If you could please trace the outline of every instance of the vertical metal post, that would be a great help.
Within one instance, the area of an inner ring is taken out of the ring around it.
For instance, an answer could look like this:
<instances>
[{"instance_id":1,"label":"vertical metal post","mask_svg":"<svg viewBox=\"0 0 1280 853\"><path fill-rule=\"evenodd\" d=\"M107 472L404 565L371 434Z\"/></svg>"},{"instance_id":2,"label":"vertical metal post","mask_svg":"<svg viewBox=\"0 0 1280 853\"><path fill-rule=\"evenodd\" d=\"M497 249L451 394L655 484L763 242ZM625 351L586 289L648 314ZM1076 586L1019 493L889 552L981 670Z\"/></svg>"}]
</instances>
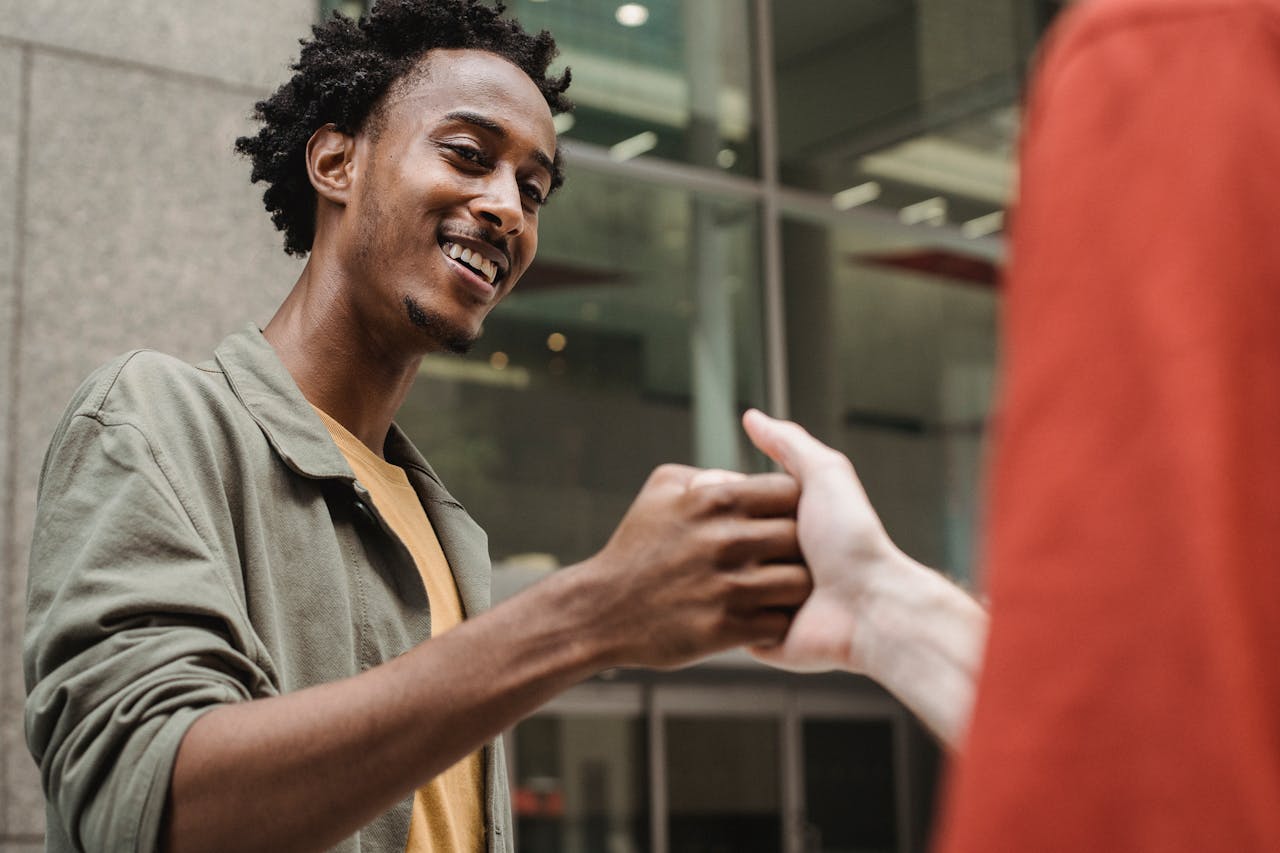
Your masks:
<instances>
[{"instance_id":1,"label":"vertical metal post","mask_svg":"<svg viewBox=\"0 0 1280 853\"><path fill-rule=\"evenodd\" d=\"M692 228L692 252L696 313L691 331L694 459L697 466L735 470L740 468L738 428L734 403L737 383L734 344L733 297L725 277L726 248L716 200L695 195L690 197ZM719 126L719 97L722 89L720 60L721 36L719 3L685 3L682 11L685 36L685 62L689 88L688 153L697 165L713 164L721 145Z\"/></svg>"},{"instance_id":2,"label":"vertical metal post","mask_svg":"<svg viewBox=\"0 0 1280 853\"><path fill-rule=\"evenodd\" d=\"M791 687L788 691L785 708L781 721L783 837L783 853L804 853L805 829L805 818L803 768L803 741L796 689Z\"/></svg>"},{"instance_id":3,"label":"vertical metal post","mask_svg":"<svg viewBox=\"0 0 1280 853\"><path fill-rule=\"evenodd\" d=\"M899 853L907 853L911 850L914 831L912 824L911 782L910 739L906 712L899 709L892 719L895 812L897 826L898 848Z\"/></svg>"},{"instance_id":4,"label":"vertical metal post","mask_svg":"<svg viewBox=\"0 0 1280 853\"><path fill-rule=\"evenodd\" d=\"M786 352L784 287L782 268L781 214L780 210L775 71L773 55L772 0L754 0L755 22L755 78L759 157L762 183L761 236L765 323L765 347L768 408L777 417L787 417L790 411Z\"/></svg>"},{"instance_id":5,"label":"vertical metal post","mask_svg":"<svg viewBox=\"0 0 1280 853\"><path fill-rule=\"evenodd\" d=\"M650 794L650 834L651 844L650 853L669 853L666 757L664 715L656 696L656 688L650 685L645 688L646 692L645 708L648 727Z\"/></svg>"}]
</instances>

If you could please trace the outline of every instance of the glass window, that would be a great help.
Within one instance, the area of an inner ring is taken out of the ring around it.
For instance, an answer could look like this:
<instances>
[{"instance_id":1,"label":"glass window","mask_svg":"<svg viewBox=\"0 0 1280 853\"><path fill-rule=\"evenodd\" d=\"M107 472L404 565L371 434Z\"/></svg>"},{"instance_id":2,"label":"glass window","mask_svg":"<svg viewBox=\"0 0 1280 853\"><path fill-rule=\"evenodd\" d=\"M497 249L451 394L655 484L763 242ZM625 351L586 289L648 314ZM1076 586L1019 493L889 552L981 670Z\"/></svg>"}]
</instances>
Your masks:
<instances>
[{"instance_id":1,"label":"glass window","mask_svg":"<svg viewBox=\"0 0 1280 853\"><path fill-rule=\"evenodd\" d=\"M810 853L896 853L898 846L892 723L886 720L805 720L802 726L804 769L804 796L806 817L804 851Z\"/></svg>"},{"instance_id":2,"label":"glass window","mask_svg":"<svg viewBox=\"0 0 1280 853\"><path fill-rule=\"evenodd\" d=\"M999 234L1004 228L1004 209L1014 189L1019 92L1036 41L1059 4L1054 0L1018 4L1009 0L813 0L803 3L772 3L780 170L784 183L829 194L835 208L845 210L866 205L888 209L905 224L927 226L954 225L973 238Z\"/></svg>"},{"instance_id":3,"label":"glass window","mask_svg":"<svg viewBox=\"0 0 1280 853\"><path fill-rule=\"evenodd\" d=\"M679 684L623 671L575 687L515 729L513 779L517 780L516 809L521 829L516 848L523 853L548 850L611 853L759 853L791 850L809 853L886 853L924 848L929 837L939 750L934 740L888 696L865 680L840 678L812 687L813 679L799 679L785 688L721 669L712 678L693 669Z\"/></svg>"},{"instance_id":4,"label":"glass window","mask_svg":"<svg viewBox=\"0 0 1280 853\"><path fill-rule=\"evenodd\" d=\"M701 717L669 717L665 720L668 791L668 850L673 853L772 853L782 849L782 812L780 762L779 723L775 718Z\"/></svg>"},{"instance_id":5,"label":"glass window","mask_svg":"<svg viewBox=\"0 0 1280 853\"><path fill-rule=\"evenodd\" d=\"M787 335L792 414L821 438L849 455L890 534L907 553L962 580L969 580L974 541L982 440L991 397L996 357L996 268L993 261L977 255L960 239L933 239L931 229L911 229L872 221L829 224L790 218L783 223L784 280L805 285L786 287Z\"/></svg>"},{"instance_id":6,"label":"glass window","mask_svg":"<svg viewBox=\"0 0 1280 853\"><path fill-rule=\"evenodd\" d=\"M758 175L757 134L752 67L752 0L645 0L639 3L614 0L515 0L508 4L508 13L530 31L551 30L561 51L552 73L570 66L574 79L569 94L576 106L574 113L556 118L562 137L606 147L619 162L645 154L735 174ZM369 7L367 0L320 0L322 20L335 9L355 18Z\"/></svg>"},{"instance_id":7,"label":"glass window","mask_svg":"<svg viewBox=\"0 0 1280 853\"><path fill-rule=\"evenodd\" d=\"M334 11L340 12L346 16L354 19L365 13L368 7L366 0L320 0L320 20L328 20Z\"/></svg>"},{"instance_id":8,"label":"glass window","mask_svg":"<svg viewBox=\"0 0 1280 853\"><path fill-rule=\"evenodd\" d=\"M519 853L640 853L649 849L648 764L646 730L642 719L581 715L543 716L533 717L518 725L514 739L516 773L513 791L513 811L517 821L517 837Z\"/></svg>"},{"instance_id":9,"label":"glass window","mask_svg":"<svg viewBox=\"0 0 1280 853\"><path fill-rule=\"evenodd\" d=\"M755 174L758 170L752 69L751 0L649 0L627 3L618 0L518 0L511 4L511 14L529 30L548 29L555 35L562 54L556 65L572 68L573 84L569 94L577 106L571 117L561 118L562 136L606 147L620 161L644 154L741 174Z\"/></svg>"},{"instance_id":10,"label":"glass window","mask_svg":"<svg viewBox=\"0 0 1280 853\"><path fill-rule=\"evenodd\" d=\"M513 293L491 314L483 337L469 357L429 356L398 419L452 490L489 532L491 552L497 561L536 553L542 565L568 564L601 548L653 466L668 461L741 469L764 463L750 451L737 419L744 406L764 404L757 214L754 206L577 170L543 214L539 256Z\"/></svg>"}]
</instances>

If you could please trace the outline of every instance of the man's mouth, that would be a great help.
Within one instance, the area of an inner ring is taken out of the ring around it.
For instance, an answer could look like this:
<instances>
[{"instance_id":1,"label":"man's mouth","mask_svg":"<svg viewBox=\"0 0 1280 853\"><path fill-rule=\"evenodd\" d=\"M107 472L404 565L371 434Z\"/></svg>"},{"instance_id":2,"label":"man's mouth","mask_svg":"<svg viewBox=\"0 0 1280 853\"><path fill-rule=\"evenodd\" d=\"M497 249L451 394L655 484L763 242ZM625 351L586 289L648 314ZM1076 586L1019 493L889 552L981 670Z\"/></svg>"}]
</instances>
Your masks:
<instances>
[{"instance_id":1,"label":"man's mouth","mask_svg":"<svg viewBox=\"0 0 1280 853\"><path fill-rule=\"evenodd\" d=\"M456 243L445 241L440 245L446 256L462 264L474 272L492 286L500 276L500 269L498 264L484 257L479 251L464 247Z\"/></svg>"}]
</instances>

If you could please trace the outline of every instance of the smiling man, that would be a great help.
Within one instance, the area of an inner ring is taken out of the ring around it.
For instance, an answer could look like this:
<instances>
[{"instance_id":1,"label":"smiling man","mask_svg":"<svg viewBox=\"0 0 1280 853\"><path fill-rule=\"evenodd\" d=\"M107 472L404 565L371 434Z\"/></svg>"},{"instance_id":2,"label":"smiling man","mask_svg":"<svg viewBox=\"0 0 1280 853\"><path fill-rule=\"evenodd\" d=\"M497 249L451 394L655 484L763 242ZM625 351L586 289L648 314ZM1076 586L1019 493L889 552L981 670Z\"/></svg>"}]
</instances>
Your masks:
<instances>
[{"instance_id":1,"label":"smiling man","mask_svg":"<svg viewBox=\"0 0 1280 853\"><path fill-rule=\"evenodd\" d=\"M566 79L545 76L555 45L546 33L533 37L477 0L386 0L358 25L340 17L314 30L288 83L258 107L261 132L239 142L290 253L310 256L300 278L264 330L252 326L224 340L208 363L192 366L155 352L130 352L98 371L77 392L53 438L43 471L30 573L25 661L28 741L45 783L48 850L480 851L513 849L505 770L498 734L556 693L608 666L673 666L733 645L778 642L810 585L795 538L796 485L782 474L735 479L668 465L654 472L602 552L490 610L486 538L392 421L428 352L465 351L535 257L540 208L561 181L552 114L565 108Z\"/></svg>"}]
</instances>

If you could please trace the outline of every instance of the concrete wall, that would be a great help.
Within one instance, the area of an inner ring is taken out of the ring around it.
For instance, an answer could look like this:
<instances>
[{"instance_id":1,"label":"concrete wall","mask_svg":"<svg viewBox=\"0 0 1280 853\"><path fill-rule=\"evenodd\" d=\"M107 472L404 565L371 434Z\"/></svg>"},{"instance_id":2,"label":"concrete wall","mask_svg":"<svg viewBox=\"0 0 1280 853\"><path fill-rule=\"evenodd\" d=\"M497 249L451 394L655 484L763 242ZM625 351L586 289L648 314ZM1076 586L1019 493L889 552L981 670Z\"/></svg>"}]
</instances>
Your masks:
<instances>
[{"instance_id":1,"label":"concrete wall","mask_svg":"<svg viewBox=\"0 0 1280 853\"><path fill-rule=\"evenodd\" d=\"M252 128L248 117L254 102L283 80L301 38L316 15L316 0L229 0L213 4L199 0L0 0L0 548L0 853L41 850L43 807L38 777L22 736L23 687L20 651L27 560L37 476L47 439L69 395L92 368L120 351L141 346L159 348L189 359L202 359L226 332L250 321L264 322L297 275L298 263L284 255L243 162L231 152L234 138Z\"/></svg>"}]
</instances>

